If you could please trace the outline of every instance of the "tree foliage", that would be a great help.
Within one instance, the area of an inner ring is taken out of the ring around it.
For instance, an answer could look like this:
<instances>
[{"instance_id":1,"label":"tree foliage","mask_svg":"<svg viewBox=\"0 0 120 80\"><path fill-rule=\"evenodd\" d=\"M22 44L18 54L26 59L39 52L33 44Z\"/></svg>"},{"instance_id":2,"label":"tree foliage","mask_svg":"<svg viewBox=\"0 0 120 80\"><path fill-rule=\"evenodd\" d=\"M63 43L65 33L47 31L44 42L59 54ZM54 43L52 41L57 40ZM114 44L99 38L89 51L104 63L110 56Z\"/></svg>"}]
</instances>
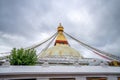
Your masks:
<instances>
[{"instance_id":1,"label":"tree foliage","mask_svg":"<svg viewBox=\"0 0 120 80\"><path fill-rule=\"evenodd\" d=\"M36 52L34 49L28 49L26 50L22 48L20 49L13 48L13 51L12 49L11 54L9 58L10 60L10 64L13 65L35 65L37 61L37 57Z\"/></svg>"}]
</instances>

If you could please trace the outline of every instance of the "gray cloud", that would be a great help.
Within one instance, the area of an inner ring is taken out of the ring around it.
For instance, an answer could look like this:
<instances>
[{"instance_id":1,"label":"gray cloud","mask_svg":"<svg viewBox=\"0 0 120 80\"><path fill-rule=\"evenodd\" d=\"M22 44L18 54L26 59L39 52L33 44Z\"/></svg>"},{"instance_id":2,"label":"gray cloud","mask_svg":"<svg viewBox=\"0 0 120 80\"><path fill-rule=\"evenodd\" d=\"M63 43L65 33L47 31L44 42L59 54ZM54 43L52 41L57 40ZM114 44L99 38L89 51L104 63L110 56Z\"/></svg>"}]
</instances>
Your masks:
<instances>
[{"instance_id":1,"label":"gray cloud","mask_svg":"<svg viewBox=\"0 0 120 80\"><path fill-rule=\"evenodd\" d=\"M102 50L118 55L120 51L119 47L120 41L120 35L119 37L120 30L120 26L119 28L120 22L120 5L119 7L120 0L68 0L61 0L59 1L53 0L6 0L0 0L0 49L3 51L9 50L13 48L14 47L24 47L29 46L42 40L56 32L56 29L60 21L62 23L65 29L65 32L69 33L74 36L78 39L84 42ZM76 43L74 42L72 43L75 48L77 48L80 46ZM83 52L84 49L80 49L83 54L88 54Z\"/></svg>"}]
</instances>

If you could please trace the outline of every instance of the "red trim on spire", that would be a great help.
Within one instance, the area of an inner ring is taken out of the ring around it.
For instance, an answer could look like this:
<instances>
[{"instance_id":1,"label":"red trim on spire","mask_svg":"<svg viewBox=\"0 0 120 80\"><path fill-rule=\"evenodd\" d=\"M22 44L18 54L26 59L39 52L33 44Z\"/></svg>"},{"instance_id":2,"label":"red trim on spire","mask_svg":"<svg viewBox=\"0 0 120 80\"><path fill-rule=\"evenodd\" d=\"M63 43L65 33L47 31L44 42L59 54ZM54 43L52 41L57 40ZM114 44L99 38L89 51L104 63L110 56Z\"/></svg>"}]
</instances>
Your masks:
<instances>
[{"instance_id":1,"label":"red trim on spire","mask_svg":"<svg viewBox=\"0 0 120 80\"><path fill-rule=\"evenodd\" d=\"M55 43L56 46L56 43L63 44L68 44L68 42L63 40L56 40Z\"/></svg>"}]
</instances>

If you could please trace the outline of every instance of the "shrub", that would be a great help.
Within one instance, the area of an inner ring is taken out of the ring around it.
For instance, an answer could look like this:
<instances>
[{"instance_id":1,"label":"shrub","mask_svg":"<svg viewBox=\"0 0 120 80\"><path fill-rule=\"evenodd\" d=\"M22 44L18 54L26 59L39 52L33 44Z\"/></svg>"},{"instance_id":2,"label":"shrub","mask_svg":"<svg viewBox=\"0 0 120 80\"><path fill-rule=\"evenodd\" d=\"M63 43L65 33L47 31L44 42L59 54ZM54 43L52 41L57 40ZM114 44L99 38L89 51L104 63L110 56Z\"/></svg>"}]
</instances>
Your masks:
<instances>
[{"instance_id":1,"label":"shrub","mask_svg":"<svg viewBox=\"0 0 120 80\"><path fill-rule=\"evenodd\" d=\"M20 49L13 48L13 51L12 49L11 54L9 58L10 60L10 64L13 65L35 65L37 61L37 57L36 52L34 49L28 49L26 50L22 48Z\"/></svg>"}]
</instances>

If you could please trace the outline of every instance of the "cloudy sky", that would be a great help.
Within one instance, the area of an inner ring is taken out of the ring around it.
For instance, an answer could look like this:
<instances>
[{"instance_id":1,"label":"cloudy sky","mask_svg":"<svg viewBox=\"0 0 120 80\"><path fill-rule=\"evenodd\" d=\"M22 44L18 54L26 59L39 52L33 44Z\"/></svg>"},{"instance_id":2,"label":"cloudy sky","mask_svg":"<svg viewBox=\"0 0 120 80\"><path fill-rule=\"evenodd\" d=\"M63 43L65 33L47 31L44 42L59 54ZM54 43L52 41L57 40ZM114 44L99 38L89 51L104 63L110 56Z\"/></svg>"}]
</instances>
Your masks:
<instances>
[{"instance_id":1,"label":"cloudy sky","mask_svg":"<svg viewBox=\"0 0 120 80\"><path fill-rule=\"evenodd\" d=\"M61 22L64 27L65 31L66 32L80 40L90 45L106 52L113 53L111 54L119 55L120 51L120 4L120 0L0 0L0 53L3 52L9 52L12 48L16 47L17 48L24 47L24 48L38 43L54 34L55 33L59 23ZM83 48L77 43L73 41L70 40L71 45L73 45L73 48L79 49L80 52L86 57L96 57L95 55Z\"/></svg>"}]
</instances>

